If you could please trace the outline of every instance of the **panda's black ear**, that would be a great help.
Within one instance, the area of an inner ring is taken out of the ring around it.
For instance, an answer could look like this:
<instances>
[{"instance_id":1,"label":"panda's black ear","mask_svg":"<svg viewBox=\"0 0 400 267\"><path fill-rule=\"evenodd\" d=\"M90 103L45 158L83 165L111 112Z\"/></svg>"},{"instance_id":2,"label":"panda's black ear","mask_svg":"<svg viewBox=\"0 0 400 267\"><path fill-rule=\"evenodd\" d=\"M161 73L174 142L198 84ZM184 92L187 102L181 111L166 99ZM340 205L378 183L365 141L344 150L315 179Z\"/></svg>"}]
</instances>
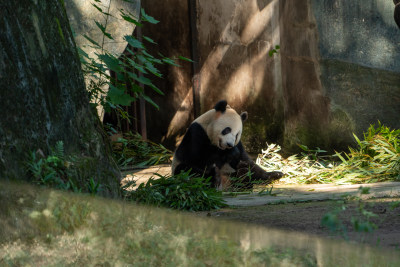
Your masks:
<instances>
[{"instance_id":1,"label":"panda's black ear","mask_svg":"<svg viewBox=\"0 0 400 267\"><path fill-rule=\"evenodd\" d=\"M240 116L242 120L242 122L246 121L248 118L248 113L246 112L242 112L240 115Z\"/></svg>"},{"instance_id":2,"label":"panda's black ear","mask_svg":"<svg viewBox=\"0 0 400 267\"><path fill-rule=\"evenodd\" d=\"M223 113L224 112L226 111L227 103L227 101L226 100L222 100L218 102L214 107L214 108L218 113L218 111Z\"/></svg>"}]
</instances>

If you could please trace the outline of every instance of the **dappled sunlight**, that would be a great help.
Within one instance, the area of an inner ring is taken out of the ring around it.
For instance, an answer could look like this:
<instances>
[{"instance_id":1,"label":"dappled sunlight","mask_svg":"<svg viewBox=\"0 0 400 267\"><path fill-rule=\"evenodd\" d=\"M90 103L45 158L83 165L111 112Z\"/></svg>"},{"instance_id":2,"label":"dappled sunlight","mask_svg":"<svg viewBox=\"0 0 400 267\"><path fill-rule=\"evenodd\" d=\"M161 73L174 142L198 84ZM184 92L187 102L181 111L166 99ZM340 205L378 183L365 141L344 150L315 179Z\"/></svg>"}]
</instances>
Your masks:
<instances>
[{"instance_id":1,"label":"dappled sunlight","mask_svg":"<svg viewBox=\"0 0 400 267\"><path fill-rule=\"evenodd\" d=\"M362 199L391 198L396 198L400 197L400 182L383 182L379 183L337 185L333 184L283 184L263 185L255 186L255 192L240 196L240 198L226 198L228 205L245 207L246 206L258 206L270 204L289 203L312 201L338 200L342 200L344 196L351 197L360 196L360 187L369 189L369 193L361 195ZM270 194L266 193L270 190Z\"/></svg>"},{"instance_id":2,"label":"dappled sunlight","mask_svg":"<svg viewBox=\"0 0 400 267\"><path fill-rule=\"evenodd\" d=\"M230 102L239 103L243 104L247 101L254 102L260 93L263 88L264 82L264 75L267 70L267 62L265 58L270 48L270 47L267 43L266 46L260 49L261 50L259 54L242 64L236 71L231 74L226 86L223 91L226 99Z\"/></svg>"},{"instance_id":3,"label":"dappled sunlight","mask_svg":"<svg viewBox=\"0 0 400 267\"><path fill-rule=\"evenodd\" d=\"M242 6L236 8L233 12L234 15L224 28L219 38L220 42L215 45L205 60L201 68L201 97L200 101L201 105L208 105L211 90L221 90L219 96L235 103L243 103L247 101L254 101L258 96L264 85L264 77L267 70L267 55L273 44L265 40L257 40L266 30L268 26L273 25L272 33L273 31L272 40L279 42L279 35L278 24L276 15L278 10L279 1L271 1L261 11L258 7L257 1L255 0L246 5L252 12L240 32L240 37L236 31L238 27L235 21L244 10L241 10ZM238 66L223 79L228 79L224 88L213 88L214 79L222 75L218 68L223 61L226 54L230 49L234 49L244 50L244 55L251 54L257 46L257 51L256 56L248 57L242 62L237 62L241 65ZM207 108L202 106L202 110ZM253 45L251 49L248 46ZM275 74L277 69L274 69Z\"/></svg>"},{"instance_id":4,"label":"dappled sunlight","mask_svg":"<svg viewBox=\"0 0 400 267\"><path fill-rule=\"evenodd\" d=\"M388 66L393 65L395 64L393 56L397 52L396 49L398 49L393 43L390 39L389 41L385 36L378 36L375 41L371 43L369 43L369 46L367 50L367 55L373 64L377 66Z\"/></svg>"},{"instance_id":5,"label":"dappled sunlight","mask_svg":"<svg viewBox=\"0 0 400 267\"><path fill-rule=\"evenodd\" d=\"M240 38L241 44L247 45L254 41L258 36L262 34L265 29L270 23L274 15L273 12L277 8L272 6L278 6L278 1L272 1L265 7L261 10L256 11L252 17L248 21L246 25L242 31ZM256 0L252 2L257 2Z\"/></svg>"},{"instance_id":6,"label":"dappled sunlight","mask_svg":"<svg viewBox=\"0 0 400 267\"><path fill-rule=\"evenodd\" d=\"M191 87L175 113L170 122L168 126L168 130L166 135L165 135L161 141L163 141L166 139L176 135L183 129L184 129L190 119L192 113L193 101L193 91ZM179 136L177 137L176 143L180 142Z\"/></svg>"},{"instance_id":7,"label":"dappled sunlight","mask_svg":"<svg viewBox=\"0 0 400 267\"><path fill-rule=\"evenodd\" d=\"M218 72L217 68L218 66L221 62L225 54L228 50L230 46L231 45L225 44L218 44L210 53L202 66L200 73L201 73L201 82L200 103L205 103L205 99L209 98L208 90L210 90L210 81L212 76L218 76Z\"/></svg>"}]
</instances>

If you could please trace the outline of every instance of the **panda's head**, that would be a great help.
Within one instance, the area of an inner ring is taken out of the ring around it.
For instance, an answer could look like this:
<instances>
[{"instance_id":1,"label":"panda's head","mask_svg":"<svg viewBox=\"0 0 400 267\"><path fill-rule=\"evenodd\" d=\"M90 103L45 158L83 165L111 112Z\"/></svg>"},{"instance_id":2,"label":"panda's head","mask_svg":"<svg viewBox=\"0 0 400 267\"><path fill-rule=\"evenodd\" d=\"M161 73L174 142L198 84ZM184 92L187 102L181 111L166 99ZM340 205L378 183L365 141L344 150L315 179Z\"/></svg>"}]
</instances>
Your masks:
<instances>
[{"instance_id":1,"label":"panda's head","mask_svg":"<svg viewBox=\"0 0 400 267\"><path fill-rule=\"evenodd\" d=\"M223 150L232 148L238 144L241 138L242 131L243 127L243 122L247 119L248 115L247 112L244 112L239 115L236 111L229 106L225 100L221 100L215 105L214 109L207 112L194 121L198 122L203 128L204 128L212 144Z\"/></svg>"}]
</instances>

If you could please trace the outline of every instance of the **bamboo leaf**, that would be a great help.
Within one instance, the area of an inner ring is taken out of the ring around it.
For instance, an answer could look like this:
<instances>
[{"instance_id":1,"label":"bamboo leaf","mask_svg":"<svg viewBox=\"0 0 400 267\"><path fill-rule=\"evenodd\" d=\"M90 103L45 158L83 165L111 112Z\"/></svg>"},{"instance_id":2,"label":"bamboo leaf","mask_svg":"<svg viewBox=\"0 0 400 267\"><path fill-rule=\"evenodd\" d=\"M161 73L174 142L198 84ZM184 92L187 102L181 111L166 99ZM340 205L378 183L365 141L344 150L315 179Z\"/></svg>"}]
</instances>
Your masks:
<instances>
[{"instance_id":1,"label":"bamboo leaf","mask_svg":"<svg viewBox=\"0 0 400 267\"><path fill-rule=\"evenodd\" d=\"M155 19L151 16L149 16L149 15L145 13L144 9L142 7L141 12L143 22L144 21L146 21L153 24L157 24L159 21Z\"/></svg>"},{"instance_id":2,"label":"bamboo leaf","mask_svg":"<svg viewBox=\"0 0 400 267\"><path fill-rule=\"evenodd\" d=\"M130 45L135 48L142 49L144 48L143 44L138 40L132 36L128 35L124 36L124 38L129 44Z\"/></svg>"},{"instance_id":3,"label":"bamboo leaf","mask_svg":"<svg viewBox=\"0 0 400 267\"><path fill-rule=\"evenodd\" d=\"M83 35L86 40L87 38L87 40L98 48L101 48L101 46L95 41L89 37L85 34Z\"/></svg>"},{"instance_id":4,"label":"bamboo leaf","mask_svg":"<svg viewBox=\"0 0 400 267\"><path fill-rule=\"evenodd\" d=\"M146 36L142 36L143 38L144 39L149 42L155 44L157 44L155 41L150 38Z\"/></svg>"},{"instance_id":5,"label":"bamboo leaf","mask_svg":"<svg viewBox=\"0 0 400 267\"><path fill-rule=\"evenodd\" d=\"M188 58L182 56L178 56L179 59L190 62L194 62L194 61Z\"/></svg>"},{"instance_id":6,"label":"bamboo leaf","mask_svg":"<svg viewBox=\"0 0 400 267\"><path fill-rule=\"evenodd\" d=\"M105 36L110 39L113 40L115 39L111 36L111 34L107 32L106 33L106 28L100 23L97 21L95 21L95 23L100 30L101 30L104 35Z\"/></svg>"}]
</instances>

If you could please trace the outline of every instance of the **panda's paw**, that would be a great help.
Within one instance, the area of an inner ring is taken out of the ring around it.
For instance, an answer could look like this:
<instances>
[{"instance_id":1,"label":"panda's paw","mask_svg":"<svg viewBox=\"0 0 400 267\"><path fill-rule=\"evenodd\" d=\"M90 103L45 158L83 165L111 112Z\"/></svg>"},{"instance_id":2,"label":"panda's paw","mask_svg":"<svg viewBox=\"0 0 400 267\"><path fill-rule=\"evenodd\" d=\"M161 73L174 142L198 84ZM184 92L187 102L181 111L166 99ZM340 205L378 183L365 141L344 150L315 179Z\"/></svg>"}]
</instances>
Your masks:
<instances>
[{"instance_id":1,"label":"panda's paw","mask_svg":"<svg viewBox=\"0 0 400 267\"><path fill-rule=\"evenodd\" d=\"M259 166L255 164L251 167L252 174L253 172L252 177L255 180L259 180L264 181L270 183L276 180L278 180L284 176L284 173L277 171L267 172Z\"/></svg>"},{"instance_id":2,"label":"panda's paw","mask_svg":"<svg viewBox=\"0 0 400 267\"><path fill-rule=\"evenodd\" d=\"M279 179L283 177L284 175L284 173L278 171L274 171L272 172L265 172L264 177L265 177L265 181L266 180L272 181L271 182Z\"/></svg>"}]
</instances>

